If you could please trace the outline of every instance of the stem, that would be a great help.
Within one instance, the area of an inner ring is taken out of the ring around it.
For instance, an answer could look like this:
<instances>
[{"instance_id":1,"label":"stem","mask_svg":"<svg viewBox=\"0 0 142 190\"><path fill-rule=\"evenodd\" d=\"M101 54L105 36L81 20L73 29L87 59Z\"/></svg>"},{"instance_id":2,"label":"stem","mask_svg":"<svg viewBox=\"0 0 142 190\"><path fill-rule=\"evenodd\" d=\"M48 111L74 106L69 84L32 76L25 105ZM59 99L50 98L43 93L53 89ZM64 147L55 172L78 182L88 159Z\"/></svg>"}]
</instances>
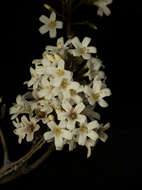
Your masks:
<instances>
[{"instance_id":1,"label":"stem","mask_svg":"<svg viewBox=\"0 0 142 190\"><path fill-rule=\"evenodd\" d=\"M0 127L0 138L2 145L4 153L4 165L6 165L10 162L9 159L8 150L6 142L2 131Z\"/></svg>"},{"instance_id":2,"label":"stem","mask_svg":"<svg viewBox=\"0 0 142 190\"><path fill-rule=\"evenodd\" d=\"M67 25L66 30L67 34L66 34L68 39L72 38L71 29L71 21L72 13L71 15L72 7L72 0L66 0L66 4L67 10L66 8L67 14Z\"/></svg>"},{"instance_id":3,"label":"stem","mask_svg":"<svg viewBox=\"0 0 142 190\"><path fill-rule=\"evenodd\" d=\"M49 149L48 151L47 149L46 156L39 158L42 160L35 162L32 166L31 164L31 169L30 166L29 167L30 169L28 171L28 168L25 170L25 165L30 158L31 158L33 154L37 152L46 142L43 138L38 142L38 143L33 146L31 150L24 156L18 160L14 162L9 163L5 163L5 164L0 170L0 179L1 179L0 183L5 183L9 181L14 179L22 174L27 173L34 169L36 167L42 162L45 157L47 158L53 149L53 148L48 147L50 148ZM4 144L4 148L5 148L5 144L3 143ZM26 171L27 172L22 172L25 171Z\"/></svg>"}]
</instances>

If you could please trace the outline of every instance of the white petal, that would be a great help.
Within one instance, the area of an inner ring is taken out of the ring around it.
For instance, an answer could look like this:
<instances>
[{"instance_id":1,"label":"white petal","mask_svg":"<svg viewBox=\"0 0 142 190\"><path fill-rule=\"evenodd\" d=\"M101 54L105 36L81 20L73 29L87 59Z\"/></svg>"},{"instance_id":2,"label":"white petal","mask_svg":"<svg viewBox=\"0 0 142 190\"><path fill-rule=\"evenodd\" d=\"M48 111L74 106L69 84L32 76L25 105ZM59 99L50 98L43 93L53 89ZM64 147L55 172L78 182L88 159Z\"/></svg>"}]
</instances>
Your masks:
<instances>
[{"instance_id":1,"label":"white petal","mask_svg":"<svg viewBox=\"0 0 142 190\"><path fill-rule=\"evenodd\" d=\"M56 28L58 29L62 29L63 27L63 22L61 21L56 21Z\"/></svg>"},{"instance_id":2,"label":"white petal","mask_svg":"<svg viewBox=\"0 0 142 190\"><path fill-rule=\"evenodd\" d=\"M78 114L77 119L76 120L81 123L84 123L86 120L86 116L81 114Z\"/></svg>"},{"instance_id":3,"label":"white petal","mask_svg":"<svg viewBox=\"0 0 142 190\"><path fill-rule=\"evenodd\" d=\"M78 144L84 146L86 142L86 139L87 137L85 133L80 133L78 141Z\"/></svg>"},{"instance_id":4,"label":"white petal","mask_svg":"<svg viewBox=\"0 0 142 190\"><path fill-rule=\"evenodd\" d=\"M56 19L56 15L54 11L53 11L50 16L50 21L55 21Z\"/></svg>"},{"instance_id":5,"label":"white petal","mask_svg":"<svg viewBox=\"0 0 142 190\"><path fill-rule=\"evenodd\" d=\"M100 81L98 81L94 80L93 83L93 90L96 92L100 92L100 90L102 86L102 82Z\"/></svg>"},{"instance_id":6,"label":"white petal","mask_svg":"<svg viewBox=\"0 0 142 190\"><path fill-rule=\"evenodd\" d=\"M69 140L73 139L72 138L72 133L64 129L62 129L62 131L61 136L66 139Z\"/></svg>"},{"instance_id":7,"label":"white petal","mask_svg":"<svg viewBox=\"0 0 142 190\"><path fill-rule=\"evenodd\" d=\"M47 33L49 30L48 26L46 25L44 25L40 27L39 30L40 33L43 34Z\"/></svg>"},{"instance_id":8,"label":"white petal","mask_svg":"<svg viewBox=\"0 0 142 190\"><path fill-rule=\"evenodd\" d=\"M55 29L51 29L49 30L49 34L50 38L55 38L57 35L56 27Z\"/></svg>"},{"instance_id":9,"label":"white petal","mask_svg":"<svg viewBox=\"0 0 142 190\"><path fill-rule=\"evenodd\" d=\"M29 142L31 142L32 141L34 137L34 133L28 133L26 137L26 141Z\"/></svg>"},{"instance_id":10,"label":"white petal","mask_svg":"<svg viewBox=\"0 0 142 190\"><path fill-rule=\"evenodd\" d=\"M72 130L74 130L75 126L75 122L77 121L74 120L68 120L67 125L67 129Z\"/></svg>"},{"instance_id":11,"label":"white petal","mask_svg":"<svg viewBox=\"0 0 142 190\"><path fill-rule=\"evenodd\" d=\"M75 48L82 47L82 43L81 45L80 41L78 37L74 37L72 40L72 43Z\"/></svg>"},{"instance_id":12,"label":"white petal","mask_svg":"<svg viewBox=\"0 0 142 190\"><path fill-rule=\"evenodd\" d=\"M86 53L84 54L82 54L82 56L85 60L89 60L91 57L91 55Z\"/></svg>"},{"instance_id":13,"label":"white petal","mask_svg":"<svg viewBox=\"0 0 142 190\"><path fill-rule=\"evenodd\" d=\"M51 131L44 133L44 135L43 135L45 140L47 140L47 141L53 138L54 136L53 132Z\"/></svg>"},{"instance_id":14,"label":"white petal","mask_svg":"<svg viewBox=\"0 0 142 190\"><path fill-rule=\"evenodd\" d=\"M71 112L69 111L73 108L72 107L68 101L66 100L64 100L62 104L63 109L68 112Z\"/></svg>"},{"instance_id":15,"label":"white petal","mask_svg":"<svg viewBox=\"0 0 142 190\"><path fill-rule=\"evenodd\" d=\"M85 47L87 47L91 41L91 38L87 37L85 37L82 42L82 45Z\"/></svg>"},{"instance_id":16,"label":"white petal","mask_svg":"<svg viewBox=\"0 0 142 190\"><path fill-rule=\"evenodd\" d=\"M57 127L56 123L53 121L51 121L47 124L50 129L53 130Z\"/></svg>"},{"instance_id":17,"label":"white petal","mask_svg":"<svg viewBox=\"0 0 142 190\"><path fill-rule=\"evenodd\" d=\"M62 37L58 38L57 43L57 47L61 48L64 44L64 39L65 38Z\"/></svg>"},{"instance_id":18,"label":"white petal","mask_svg":"<svg viewBox=\"0 0 142 190\"><path fill-rule=\"evenodd\" d=\"M85 106L83 103L81 103L77 105L76 106L74 110L76 113L80 113L84 110Z\"/></svg>"},{"instance_id":19,"label":"white petal","mask_svg":"<svg viewBox=\"0 0 142 190\"><path fill-rule=\"evenodd\" d=\"M58 115L58 120L66 120L67 118L67 113L65 112L59 112Z\"/></svg>"},{"instance_id":20,"label":"white petal","mask_svg":"<svg viewBox=\"0 0 142 190\"><path fill-rule=\"evenodd\" d=\"M86 135L89 137L93 140L96 141L98 139L98 135L95 131L91 131Z\"/></svg>"},{"instance_id":21,"label":"white petal","mask_svg":"<svg viewBox=\"0 0 142 190\"><path fill-rule=\"evenodd\" d=\"M62 122L61 120L59 126L58 124L59 128L66 128L67 126L67 121L62 120Z\"/></svg>"},{"instance_id":22,"label":"white petal","mask_svg":"<svg viewBox=\"0 0 142 190\"><path fill-rule=\"evenodd\" d=\"M44 15L41 15L39 19L40 21L41 22L45 24L48 24L49 22L49 18Z\"/></svg>"},{"instance_id":23,"label":"white petal","mask_svg":"<svg viewBox=\"0 0 142 190\"><path fill-rule=\"evenodd\" d=\"M97 51L96 47L88 47L87 50L88 53L96 53Z\"/></svg>"},{"instance_id":24,"label":"white petal","mask_svg":"<svg viewBox=\"0 0 142 190\"><path fill-rule=\"evenodd\" d=\"M61 136L55 136L55 146L58 148L62 148L63 146L63 140Z\"/></svg>"},{"instance_id":25,"label":"white petal","mask_svg":"<svg viewBox=\"0 0 142 190\"><path fill-rule=\"evenodd\" d=\"M99 128L100 125L99 125L98 121L94 121L90 122L87 126L89 130L96 129L94 128Z\"/></svg>"},{"instance_id":26,"label":"white petal","mask_svg":"<svg viewBox=\"0 0 142 190\"><path fill-rule=\"evenodd\" d=\"M103 99L99 99L98 103L99 103L100 106L105 108L108 107L108 103L104 100Z\"/></svg>"},{"instance_id":27,"label":"white petal","mask_svg":"<svg viewBox=\"0 0 142 190\"><path fill-rule=\"evenodd\" d=\"M101 94L100 94L102 98L106 97L111 95L111 90L107 88L105 89L103 89L101 90Z\"/></svg>"}]
</instances>

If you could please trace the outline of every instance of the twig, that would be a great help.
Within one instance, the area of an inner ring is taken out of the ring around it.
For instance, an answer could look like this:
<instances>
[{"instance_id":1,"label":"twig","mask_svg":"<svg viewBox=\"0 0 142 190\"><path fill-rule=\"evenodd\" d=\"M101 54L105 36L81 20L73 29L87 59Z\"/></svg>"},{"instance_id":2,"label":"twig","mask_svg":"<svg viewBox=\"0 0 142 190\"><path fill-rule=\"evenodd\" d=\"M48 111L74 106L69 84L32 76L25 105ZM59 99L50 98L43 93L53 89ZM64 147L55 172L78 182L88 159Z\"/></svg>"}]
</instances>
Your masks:
<instances>
[{"instance_id":1,"label":"twig","mask_svg":"<svg viewBox=\"0 0 142 190\"><path fill-rule=\"evenodd\" d=\"M5 140L1 127L0 129L0 138L2 145L4 153L4 165L8 165L6 164L10 163L9 158L7 145Z\"/></svg>"}]
</instances>

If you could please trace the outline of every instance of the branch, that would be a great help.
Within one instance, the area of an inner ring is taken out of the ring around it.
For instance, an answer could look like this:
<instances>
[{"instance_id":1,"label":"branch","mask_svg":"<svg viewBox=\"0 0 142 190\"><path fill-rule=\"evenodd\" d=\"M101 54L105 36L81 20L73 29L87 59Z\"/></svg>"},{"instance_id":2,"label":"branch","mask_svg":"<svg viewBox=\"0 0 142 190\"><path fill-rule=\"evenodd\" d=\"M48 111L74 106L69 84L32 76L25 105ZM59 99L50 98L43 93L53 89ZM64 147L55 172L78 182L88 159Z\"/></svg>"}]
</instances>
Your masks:
<instances>
[{"instance_id":1,"label":"branch","mask_svg":"<svg viewBox=\"0 0 142 190\"><path fill-rule=\"evenodd\" d=\"M9 158L7 145L5 140L1 127L0 129L0 138L2 145L4 153L4 165L8 165L6 164L10 163Z\"/></svg>"}]
</instances>

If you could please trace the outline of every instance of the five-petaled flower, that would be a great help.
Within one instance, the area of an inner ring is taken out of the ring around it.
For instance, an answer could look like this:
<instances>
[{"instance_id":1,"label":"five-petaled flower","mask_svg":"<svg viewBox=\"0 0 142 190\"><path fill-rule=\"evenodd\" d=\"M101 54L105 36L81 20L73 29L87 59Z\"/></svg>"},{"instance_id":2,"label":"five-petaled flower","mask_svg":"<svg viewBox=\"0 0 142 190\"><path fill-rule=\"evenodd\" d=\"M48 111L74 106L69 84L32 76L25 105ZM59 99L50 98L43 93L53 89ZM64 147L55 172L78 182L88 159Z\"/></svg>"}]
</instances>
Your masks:
<instances>
[{"instance_id":1,"label":"five-petaled flower","mask_svg":"<svg viewBox=\"0 0 142 190\"><path fill-rule=\"evenodd\" d=\"M55 12L52 12L49 19L47 16L43 15L38 19L43 23L44 23L44 25L40 27L39 31L40 31L41 34L44 34L48 32L49 30L49 34L50 38L54 38L57 36L57 32L56 29L62 29L63 27L63 22L61 21L56 21L56 16Z\"/></svg>"},{"instance_id":2,"label":"five-petaled flower","mask_svg":"<svg viewBox=\"0 0 142 190\"><path fill-rule=\"evenodd\" d=\"M110 9L106 6L112 3L112 0L95 0L94 5L96 5L98 8L97 14L100 16L103 16L104 13L106 16L109 16L111 13Z\"/></svg>"},{"instance_id":3,"label":"five-petaled flower","mask_svg":"<svg viewBox=\"0 0 142 190\"><path fill-rule=\"evenodd\" d=\"M54 121L49 121L51 122L47 122L49 123L47 124L51 131L45 132L44 135L44 139L48 141L51 141L51 139L54 139L55 141L56 150L61 150L63 147L64 143L64 139L71 140L72 138L72 133L66 129L67 123L66 121L59 121L61 122L57 125Z\"/></svg>"},{"instance_id":4,"label":"five-petaled flower","mask_svg":"<svg viewBox=\"0 0 142 190\"><path fill-rule=\"evenodd\" d=\"M89 43L91 42L91 38L87 37L85 37L82 42L82 44L80 41L78 37L74 37L72 40L72 43L75 48L76 49L72 49L70 52L74 55L72 56L81 56L86 60L90 59L91 58L91 54L94 53L98 52L97 51L97 50L96 48L92 46L88 47Z\"/></svg>"}]
</instances>

